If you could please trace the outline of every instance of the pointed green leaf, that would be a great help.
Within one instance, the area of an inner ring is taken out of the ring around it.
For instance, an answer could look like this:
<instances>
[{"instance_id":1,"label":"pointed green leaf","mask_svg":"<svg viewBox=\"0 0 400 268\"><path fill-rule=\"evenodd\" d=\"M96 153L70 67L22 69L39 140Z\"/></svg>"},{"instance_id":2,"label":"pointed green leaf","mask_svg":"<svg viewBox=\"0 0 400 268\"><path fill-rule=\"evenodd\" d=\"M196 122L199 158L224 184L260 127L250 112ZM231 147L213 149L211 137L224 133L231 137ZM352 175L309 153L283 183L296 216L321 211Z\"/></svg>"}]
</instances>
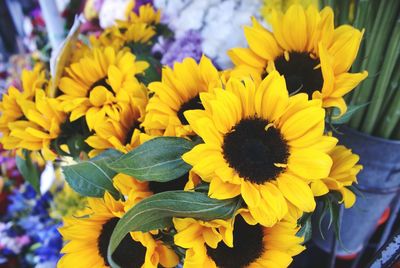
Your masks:
<instances>
[{"instance_id":1,"label":"pointed green leaf","mask_svg":"<svg viewBox=\"0 0 400 268\"><path fill-rule=\"evenodd\" d=\"M365 104L355 105L349 105L348 108L347 112L342 116L341 117L336 119L332 119L331 123L334 124L345 124L350 121L351 117L358 111L370 104L368 103L363 103ZM339 115L339 111L336 107L335 109L334 107L332 115L333 118Z\"/></svg>"},{"instance_id":2,"label":"pointed green leaf","mask_svg":"<svg viewBox=\"0 0 400 268\"><path fill-rule=\"evenodd\" d=\"M92 159L73 165L63 167L63 172L66 180L75 191L84 196L97 197L102 197L105 191L110 192L114 198L118 198L120 195L118 191L114 187L112 181L113 178L116 174L116 172L108 167L106 163L113 161L122 155L121 153L115 150L109 150Z\"/></svg>"},{"instance_id":3,"label":"pointed green leaf","mask_svg":"<svg viewBox=\"0 0 400 268\"><path fill-rule=\"evenodd\" d=\"M24 150L23 155L24 153L24 159L17 155L16 158L16 165L19 171L25 180L25 181L29 182L34 189L37 193L40 193L40 176L38 168L31 160L29 152Z\"/></svg>"},{"instance_id":4,"label":"pointed green leaf","mask_svg":"<svg viewBox=\"0 0 400 268\"><path fill-rule=\"evenodd\" d=\"M299 219L298 223L301 227L299 231L296 234L296 236L305 238L304 239L303 244L307 242L311 239L312 235L312 213L304 213L302 217Z\"/></svg>"},{"instance_id":5,"label":"pointed green leaf","mask_svg":"<svg viewBox=\"0 0 400 268\"><path fill-rule=\"evenodd\" d=\"M111 256L119 244L128 233L134 231L138 231L147 232L153 230L164 228L172 226L172 217L178 217L183 218L188 217L201 220L208 221L215 219L227 219L232 217L241 204L240 198L236 198L224 200L220 200L209 198L206 193L179 191L171 191L157 194L143 200L131 209L120 219L115 228L111 237L108 249L108 259L112 267L119 267L112 260Z\"/></svg>"},{"instance_id":6,"label":"pointed green leaf","mask_svg":"<svg viewBox=\"0 0 400 268\"><path fill-rule=\"evenodd\" d=\"M185 153L192 149L195 143L187 139L174 137L158 137L144 143L140 146L113 162L109 164L109 167L117 172L126 174L134 177L139 180L146 181L151 181L166 182L178 178L186 173L190 170L191 166L184 162L181 157Z\"/></svg>"}]
</instances>

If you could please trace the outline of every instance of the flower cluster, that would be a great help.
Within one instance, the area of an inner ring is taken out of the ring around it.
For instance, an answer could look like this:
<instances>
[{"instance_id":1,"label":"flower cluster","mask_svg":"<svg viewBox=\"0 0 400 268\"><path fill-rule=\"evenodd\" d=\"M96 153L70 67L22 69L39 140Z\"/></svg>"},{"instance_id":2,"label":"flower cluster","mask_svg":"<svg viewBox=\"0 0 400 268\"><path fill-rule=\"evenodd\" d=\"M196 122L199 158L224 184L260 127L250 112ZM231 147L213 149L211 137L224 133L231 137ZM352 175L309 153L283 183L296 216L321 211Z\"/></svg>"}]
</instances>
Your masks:
<instances>
[{"instance_id":1,"label":"flower cluster","mask_svg":"<svg viewBox=\"0 0 400 268\"><path fill-rule=\"evenodd\" d=\"M203 55L184 38L176 36L169 51L186 51L194 55L172 64L172 56L155 45L157 39L171 32L160 22L161 14L150 5L143 5L125 21L119 21L99 34L88 36L89 45L71 37L66 45L76 48L62 50L59 79L49 78L40 65L22 75L22 91L11 87L0 104L0 127L4 134L1 141L6 148L39 152L47 160L61 159L65 156L73 157L75 162L63 168L65 178L73 190L88 198L87 205L72 217L64 217L60 232L66 241L58 267L174 267L181 261L184 267L288 267L294 256L304 251L301 218L315 211L317 198L334 194L347 209L356 202L352 187L361 166L357 164L359 157L338 143L327 123L345 114L347 106L342 96L355 88L368 73L348 73L359 48L363 32L346 25L335 28L332 8L324 8L321 12L311 5L308 9L292 4L285 13L273 11L270 19L273 30L268 30L253 17L253 26L246 26L243 32L249 46L233 48L227 52L235 67L220 71L207 56ZM192 32L191 43L201 39ZM170 66L161 67L160 61Z\"/></svg>"},{"instance_id":2,"label":"flower cluster","mask_svg":"<svg viewBox=\"0 0 400 268\"><path fill-rule=\"evenodd\" d=\"M9 197L10 203L7 209L7 213L1 217L0 226L0 262L10 264L15 262L15 265L19 267L54 267L60 257L60 250L62 246L62 239L56 228L60 227L60 222L51 218L48 211L49 207L52 202L52 195L49 191L40 197L37 196L35 191L29 184L24 184L20 187L15 189Z\"/></svg>"}]
</instances>

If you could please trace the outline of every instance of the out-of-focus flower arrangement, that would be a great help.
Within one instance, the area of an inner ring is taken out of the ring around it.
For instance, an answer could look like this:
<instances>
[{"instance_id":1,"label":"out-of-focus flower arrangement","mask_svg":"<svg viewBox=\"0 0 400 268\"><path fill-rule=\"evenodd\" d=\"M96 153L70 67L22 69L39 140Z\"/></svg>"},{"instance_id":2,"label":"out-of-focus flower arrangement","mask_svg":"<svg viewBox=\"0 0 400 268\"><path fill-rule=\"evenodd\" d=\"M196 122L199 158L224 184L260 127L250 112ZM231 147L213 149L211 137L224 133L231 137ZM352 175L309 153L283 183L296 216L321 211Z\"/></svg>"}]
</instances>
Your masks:
<instances>
[{"instance_id":1,"label":"out-of-focus flower arrangement","mask_svg":"<svg viewBox=\"0 0 400 268\"><path fill-rule=\"evenodd\" d=\"M78 209L82 209L86 204L84 199L75 193L70 194L59 184L46 191L39 195L29 183L23 181L22 176L18 170L16 161L14 156L3 150L1 153L0 202L0 263L1 267L55 267L60 257L60 251L63 245L62 238L57 229L61 226L62 216L71 215ZM69 213L64 209L66 206L70 212Z\"/></svg>"},{"instance_id":2,"label":"out-of-focus flower arrangement","mask_svg":"<svg viewBox=\"0 0 400 268\"><path fill-rule=\"evenodd\" d=\"M325 7L320 10L314 3L268 6L259 1L173 1L94 1L80 7L84 15L77 16L66 39L52 54L50 62L39 62L22 71L20 83L9 87L0 101L0 141L5 149L14 152L18 167L27 182L12 192L4 224L0 226L3 259L25 252L23 261L35 265L58 262L58 267L174 267L180 263L185 267L288 267L296 256L306 249L304 245L311 235L311 219L319 201L330 216L336 229L340 205L351 208L356 200L357 175L362 168L358 156L338 142L336 126L351 112L345 95L353 90L369 75L364 69L351 72L365 31L348 25L335 25L333 8ZM38 196L47 167L52 167L55 186Z\"/></svg>"}]
</instances>

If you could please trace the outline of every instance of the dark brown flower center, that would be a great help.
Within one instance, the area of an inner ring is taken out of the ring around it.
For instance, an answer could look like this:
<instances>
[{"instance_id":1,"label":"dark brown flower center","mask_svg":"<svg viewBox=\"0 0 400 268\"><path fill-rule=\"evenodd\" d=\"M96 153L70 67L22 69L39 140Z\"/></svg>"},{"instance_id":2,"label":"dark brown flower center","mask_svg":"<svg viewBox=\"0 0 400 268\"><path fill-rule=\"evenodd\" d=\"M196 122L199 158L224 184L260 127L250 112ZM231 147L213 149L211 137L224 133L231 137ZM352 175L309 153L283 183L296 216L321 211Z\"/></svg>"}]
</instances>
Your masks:
<instances>
[{"instance_id":1,"label":"dark brown flower center","mask_svg":"<svg viewBox=\"0 0 400 268\"><path fill-rule=\"evenodd\" d=\"M107 81L107 77L104 77L98 80L90 86L88 93L89 95L91 90L98 86L103 86L109 91L113 93L114 93L113 89L112 88L108 83Z\"/></svg>"},{"instance_id":2,"label":"dark brown flower center","mask_svg":"<svg viewBox=\"0 0 400 268\"><path fill-rule=\"evenodd\" d=\"M188 173L187 173L182 176L174 180L173 180L166 182L160 182L150 181L149 184L149 189L155 194L167 191L183 190L185 186L188 181Z\"/></svg>"},{"instance_id":3,"label":"dark brown flower center","mask_svg":"<svg viewBox=\"0 0 400 268\"><path fill-rule=\"evenodd\" d=\"M284 75L289 93L294 94L302 92L303 93L307 93L310 99L311 99L313 92L317 90L321 91L323 84L323 79L322 72L320 67L316 68L320 63L319 59L312 59L308 53L293 52L289 52L289 60L285 59L284 55L277 57L274 62L275 63L275 67L280 74Z\"/></svg>"},{"instance_id":4,"label":"dark brown flower center","mask_svg":"<svg viewBox=\"0 0 400 268\"><path fill-rule=\"evenodd\" d=\"M127 234L121 242L115 251L112 255L112 258L116 264L123 268L131 268L136 267L140 268L144 263L145 259L146 248L139 242L134 241L130 235L131 234ZM103 226L99 237L98 238L98 248L100 256L103 258L106 265L109 266L109 263L107 257L107 251L111 236L113 231L119 220L119 218L115 217L107 221Z\"/></svg>"},{"instance_id":5,"label":"dark brown flower center","mask_svg":"<svg viewBox=\"0 0 400 268\"><path fill-rule=\"evenodd\" d=\"M224 157L230 167L236 170L241 177L254 183L261 184L274 179L285 169L276 165L279 164L286 164L289 154L289 149L279 130L272 126L267 127L269 121L258 118L247 118L240 121L237 125L233 127L231 131L224 136L224 140L222 148Z\"/></svg>"},{"instance_id":6,"label":"dark brown flower center","mask_svg":"<svg viewBox=\"0 0 400 268\"><path fill-rule=\"evenodd\" d=\"M240 268L248 266L264 254L265 247L263 240L264 235L262 226L258 224L256 225L248 225L241 216L237 216L234 226L233 237L233 248L228 247L223 241L219 243L216 249L211 248L207 246L207 253L210 258L213 259L217 266L221 268Z\"/></svg>"},{"instance_id":7,"label":"dark brown flower center","mask_svg":"<svg viewBox=\"0 0 400 268\"><path fill-rule=\"evenodd\" d=\"M187 125L188 123L188 122L184 116L184 112L188 110L192 110L199 109L204 110L204 108L201 102L199 94L186 102L182 104L178 112L177 111L177 115L182 125Z\"/></svg>"},{"instance_id":8,"label":"dark brown flower center","mask_svg":"<svg viewBox=\"0 0 400 268\"><path fill-rule=\"evenodd\" d=\"M136 129L141 130L139 131L144 132L144 130L141 126L140 128L140 122L135 120L130 128L126 133L124 144L130 144L132 137L133 134L135 130Z\"/></svg>"}]
</instances>

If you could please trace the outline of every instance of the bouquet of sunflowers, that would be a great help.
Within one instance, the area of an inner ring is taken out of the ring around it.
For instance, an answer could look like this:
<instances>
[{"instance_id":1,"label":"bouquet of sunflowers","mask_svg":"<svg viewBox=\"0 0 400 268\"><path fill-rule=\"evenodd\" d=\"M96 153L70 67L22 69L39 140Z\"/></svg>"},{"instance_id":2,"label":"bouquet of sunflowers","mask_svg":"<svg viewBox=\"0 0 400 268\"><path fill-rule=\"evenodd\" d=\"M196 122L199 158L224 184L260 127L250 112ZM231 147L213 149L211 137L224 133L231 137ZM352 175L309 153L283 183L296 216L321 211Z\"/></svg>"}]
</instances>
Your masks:
<instances>
[{"instance_id":1,"label":"bouquet of sunflowers","mask_svg":"<svg viewBox=\"0 0 400 268\"><path fill-rule=\"evenodd\" d=\"M332 217L337 215L341 202L347 208L354 204L356 175L363 168L357 164L359 157L343 146L339 145L332 126L346 116L347 105L343 97L367 77L367 72L349 73L364 32L347 25L335 27L333 10L328 7L319 11L313 6L306 8L293 4L285 13L273 11L269 19L272 30L267 29L254 18L251 26L243 27L248 47L233 48L227 52L234 65L232 69L218 70L204 54L198 62L189 57L171 67L163 66L152 50L158 37L172 34L160 21L160 13L150 5L144 5L126 21L119 21L98 35L80 36L78 20L54 60L50 76L45 65L40 64L22 74L22 90L11 87L1 101L0 128L3 134L1 141L5 149L17 150L19 163L30 181L37 182L37 176L32 176L37 161L47 160L61 163L65 180L79 194L87 197L87 207L72 217L65 218L60 232L66 242L58 267L174 267L181 263L185 267L288 267L294 256L305 250L304 243L310 236L311 217L319 200Z\"/></svg>"}]
</instances>

